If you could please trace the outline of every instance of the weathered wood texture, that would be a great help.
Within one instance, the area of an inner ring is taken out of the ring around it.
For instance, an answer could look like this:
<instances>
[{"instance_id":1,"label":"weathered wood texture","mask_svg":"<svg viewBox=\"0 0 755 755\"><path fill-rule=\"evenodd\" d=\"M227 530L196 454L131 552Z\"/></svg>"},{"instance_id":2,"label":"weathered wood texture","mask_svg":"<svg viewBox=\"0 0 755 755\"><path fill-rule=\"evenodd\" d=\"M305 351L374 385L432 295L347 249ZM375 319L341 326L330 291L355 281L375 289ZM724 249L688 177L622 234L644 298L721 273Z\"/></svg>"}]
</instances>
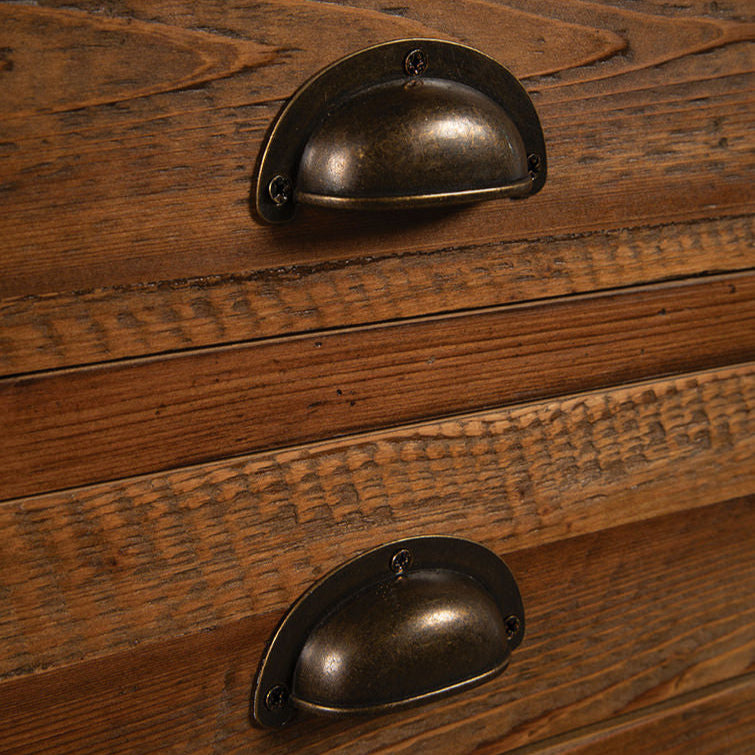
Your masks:
<instances>
[{"instance_id":1,"label":"weathered wood texture","mask_svg":"<svg viewBox=\"0 0 755 755\"><path fill-rule=\"evenodd\" d=\"M752 493L755 489L755 364L479 414L91 487L0 504L0 641L3 676L25 673L208 628L253 613L280 612L326 569L356 553L397 538L426 534L454 534L471 538L503 553Z\"/></svg>"},{"instance_id":2,"label":"weathered wood texture","mask_svg":"<svg viewBox=\"0 0 755 755\"><path fill-rule=\"evenodd\" d=\"M515 750L515 755L601 755L625 753L629 755L725 755L751 755L755 741L755 675L748 674L732 682L719 683L699 692L689 693L633 714L629 714L559 738L554 742L540 743Z\"/></svg>"},{"instance_id":3,"label":"weathered wood texture","mask_svg":"<svg viewBox=\"0 0 755 755\"><path fill-rule=\"evenodd\" d=\"M620 383L648 377L747 361L755 357L755 274L740 274L705 280L594 295L473 313L223 348L0 381L0 413L7 423L0 439L0 497L5 498L70 487L343 434Z\"/></svg>"},{"instance_id":4,"label":"weathered wood texture","mask_svg":"<svg viewBox=\"0 0 755 755\"><path fill-rule=\"evenodd\" d=\"M456 247L427 254L420 252L293 265L241 274L215 276L57 294L27 295L0 300L0 376L248 340L327 328L343 327L592 291L719 271L748 268L754 263L751 215L690 223L575 234L533 241Z\"/></svg>"},{"instance_id":5,"label":"weathered wood texture","mask_svg":"<svg viewBox=\"0 0 755 755\"><path fill-rule=\"evenodd\" d=\"M520 582L528 613L528 635L505 674L486 685L423 708L380 718L339 721L304 719L284 731L268 732L251 729L247 716L251 682L264 642L280 613L245 618L205 631L56 670L7 681L1 685L0 727L6 734L0 743L2 753L108 753L161 752L234 753L263 751L272 755L336 753L498 753L663 701L746 673L755 659L755 573L752 562L751 533L755 523L754 502L740 501L669 516L510 554L505 558ZM324 571L335 563L311 543L306 561Z\"/></svg>"},{"instance_id":6,"label":"weathered wood texture","mask_svg":"<svg viewBox=\"0 0 755 755\"><path fill-rule=\"evenodd\" d=\"M2 192L0 275L3 369L13 373L321 327L328 327L617 286L751 265L750 224L743 216L752 212L752 60L746 3L722 6L550 1L410 0L392 8L369 0L337 4L299 0L237 4L203 1L190 5L130 1L0 4L3 39L0 57L0 188ZM453 38L476 45L512 68L535 98L549 145L550 177L544 193L526 202L496 202L451 213L401 217L308 212L289 228L263 228L252 223L247 206L253 165L264 132L285 97L328 61L371 43L413 35ZM376 295L383 284L389 290L383 304Z\"/></svg>"},{"instance_id":7,"label":"weathered wood texture","mask_svg":"<svg viewBox=\"0 0 755 755\"><path fill-rule=\"evenodd\" d=\"M753 250L753 26L748 3L605 0L342 0L266 0L250 3L126 0L45 0L31 4L0 1L0 750L5 753L450 753L489 755L533 745L552 753L635 749L643 741L713 752L725 735L729 755L750 738L755 619L752 543L755 473L755 254ZM413 35L456 39L494 56L521 78L541 116L549 152L549 183L537 198L399 215L305 211L289 227L260 227L250 217L249 197L256 154L273 116L300 83L332 60L372 43ZM421 534L461 534L504 554L520 581L528 611L528 635L509 672L493 683L429 707L376 720L311 721L274 734L251 730L247 716L251 682L263 643L288 605L320 574L358 552L395 538Z\"/></svg>"}]
</instances>

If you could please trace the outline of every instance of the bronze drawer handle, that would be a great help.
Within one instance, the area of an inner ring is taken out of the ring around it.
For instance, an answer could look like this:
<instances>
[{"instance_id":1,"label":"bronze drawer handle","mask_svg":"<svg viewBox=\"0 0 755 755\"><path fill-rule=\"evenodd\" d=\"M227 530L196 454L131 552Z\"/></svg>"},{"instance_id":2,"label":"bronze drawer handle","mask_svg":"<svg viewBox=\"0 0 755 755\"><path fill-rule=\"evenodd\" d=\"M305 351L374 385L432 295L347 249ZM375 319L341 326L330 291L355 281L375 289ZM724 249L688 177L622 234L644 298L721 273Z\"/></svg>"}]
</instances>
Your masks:
<instances>
[{"instance_id":1,"label":"bronze drawer handle","mask_svg":"<svg viewBox=\"0 0 755 755\"><path fill-rule=\"evenodd\" d=\"M349 561L318 581L292 606L270 640L258 672L253 695L252 712L253 721L267 727L283 727L299 709L332 716L352 714L377 714L419 704L480 684L505 670L512 650L520 644L524 633L524 610L516 581L504 562L488 549L472 541L450 537L420 537L383 545Z\"/></svg>"},{"instance_id":2,"label":"bronze drawer handle","mask_svg":"<svg viewBox=\"0 0 755 755\"><path fill-rule=\"evenodd\" d=\"M545 144L537 113L524 88L508 70L478 50L440 40L408 39L381 44L353 54L329 66L303 85L282 110L263 148L256 179L256 215L270 224L290 220L298 203L345 209L386 209L452 205L502 197L524 197L539 191L547 179Z\"/></svg>"}]
</instances>

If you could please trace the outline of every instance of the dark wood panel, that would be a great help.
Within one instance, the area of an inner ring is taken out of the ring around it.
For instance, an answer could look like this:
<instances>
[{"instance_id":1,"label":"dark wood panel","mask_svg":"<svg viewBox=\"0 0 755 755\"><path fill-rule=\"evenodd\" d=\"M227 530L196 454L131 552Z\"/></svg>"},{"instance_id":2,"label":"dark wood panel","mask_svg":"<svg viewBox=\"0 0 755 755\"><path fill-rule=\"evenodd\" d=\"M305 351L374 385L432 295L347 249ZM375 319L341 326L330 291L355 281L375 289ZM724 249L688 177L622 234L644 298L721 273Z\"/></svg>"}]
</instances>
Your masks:
<instances>
[{"instance_id":1,"label":"dark wood panel","mask_svg":"<svg viewBox=\"0 0 755 755\"><path fill-rule=\"evenodd\" d=\"M477 540L500 554L755 492L755 364L721 371L679 377L404 428L15 501L0 505L0 647L0 675L13 676L204 629L249 615L283 611L330 564L390 540L425 534L455 534Z\"/></svg>"},{"instance_id":2,"label":"dark wood panel","mask_svg":"<svg viewBox=\"0 0 755 755\"><path fill-rule=\"evenodd\" d=\"M0 72L4 95L0 106L3 212L0 216L0 296L7 297L239 273L274 267L402 253L426 253L467 246L654 224L711 219L752 212L750 131L752 115L752 27L740 20L746 13L744 0L695 17L685 7L599 3L466 0L426 2L410 0L392 9L372 2L335 3L292 0L236 5L207 0L191 4L191 11L162 3L114 0L103 14L100 3L64 1L22 6L12 2L0 6L5 37ZM259 227L249 217L248 199L254 162L263 135L280 104L305 79L328 62L371 43L415 35L457 39L478 46L514 70L534 96L549 144L550 176L545 192L526 202L496 202L451 213L403 217L303 213L296 225L282 230Z\"/></svg>"},{"instance_id":3,"label":"dark wood panel","mask_svg":"<svg viewBox=\"0 0 755 755\"><path fill-rule=\"evenodd\" d=\"M2 753L68 753L199 752L334 753L501 752L659 702L745 673L755 658L755 573L752 568L751 537L755 513L752 500L717 505L509 554L506 558L520 582L527 610L528 633L506 674L484 686L422 708L380 718L337 721L302 719L283 731L265 732L250 728L248 706L252 678L265 639L280 614L249 617L205 631L56 670L8 680L1 685ZM308 557L324 571L335 563L311 544Z\"/></svg>"},{"instance_id":4,"label":"dark wood panel","mask_svg":"<svg viewBox=\"0 0 755 755\"><path fill-rule=\"evenodd\" d=\"M515 750L515 755L605 755L609 753L630 753L634 755L689 755L750 755L755 739L755 675L746 675L731 682L723 682L701 691L687 694L634 714L629 714L545 744L541 743Z\"/></svg>"},{"instance_id":5,"label":"dark wood panel","mask_svg":"<svg viewBox=\"0 0 755 755\"><path fill-rule=\"evenodd\" d=\"M527 400L613 385L644 378L747 361L755 356L755 273L523 305L456 316L434 318L191 353L4 380L0 381L0 414L7 424L0 441L0 498L20 496L195 463L266 448L281 446Z\"/></svg>"},{"instance_id":6,"label":"dark wood panel","mask_svg":"<svg viewBox=\"0 0 755 755\"><path fill-rule=\"evenodd\" d=\"M391 254L265 269L253 272L54 294L13 297L0 302L0 375L49 369L322 329L351 326L511 303L744 268L754 265L752 216L567 235L539 241L460 245L433 253Z\"/></svg>"}]
</instances>

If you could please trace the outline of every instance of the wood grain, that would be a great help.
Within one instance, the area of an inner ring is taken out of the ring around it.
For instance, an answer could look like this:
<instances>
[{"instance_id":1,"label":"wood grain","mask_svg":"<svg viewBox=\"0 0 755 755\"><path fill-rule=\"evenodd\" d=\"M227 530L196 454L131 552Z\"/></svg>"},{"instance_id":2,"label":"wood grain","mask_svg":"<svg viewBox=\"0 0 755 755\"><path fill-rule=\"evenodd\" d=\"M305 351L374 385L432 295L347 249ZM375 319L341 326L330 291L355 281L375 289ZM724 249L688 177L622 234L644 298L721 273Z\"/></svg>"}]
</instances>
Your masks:
<instances>
[{"instance_id":1,"label":"wood grain","mask_svg":"<svg viewBox=\"0 0 755 755\"><path fill-rule=\"evenodd\" d=\"M333 3L292 0L235 5L214 1L192 3L190 13L179 6L138 1L99 3L64 1L28 6L1 5L6 38L0 67L4 96L0 109L3 212L0 216L0 294L2 298L250 272L277 267L396 254L427 254L464 245L487 245L567 234L714 219L751 213L752 27L741 20L747 13L744 1L696 17L671 5L520 1L504 4L482 0L428 3L409 0L397 9L373 3ZM545 192L526 202L495 202L451 213L392 218L308 212L287 229L258 227L250 220L248 200L254 163L264 132L283 101L305 79L330 61L373 42L416 35L457 39L478 46L522 77L540 112L549 148L550 176ZM52 27L60 46L47 65L34 65L44 45L39 36ZM93 53L81 51L81 39L91 40L102 75L90 86ZM148 51L134 67L134 49Z\"/></svg>"},{"instance_id":2,"label":"wood grain","mask_svg":"<svg viewBox=\"0 0 755 755\"><path fill-rule=\"evenodd\" d=\"M281 612L331 564L390 540L425 534L454 534L474 539L501 553L514 551L755 492L755 365L673 378L308 446L0 504L0 622L0 676L23 674L202 630L249 615Z\"/></svg>"},{"instance_id":3,"label":"wood grain","mask_svg":"<svg viewBox=\"0 0 755 755\"><path fill-rule=\"evenodd\" d=\"M0 499L32 494L324 438L668 374L743 362L755 358L755 274L749 273L490 310L463 315L407 321L380 327L347 330L143 360L0 380L0 414L6 423L0 442Z\"/></svg>"},{"instance_id":4,"label":"wood grain","mask_svg":"<svg viewBox=\"0 0 755 755\"><path fill-rule=\"evenodd\" d=\"M0 5L0 22L5 42L11 47L4 49L5 86L1 115L6 120L25 119L41 113L63 112L119 103L186 88L225 78L239 72L271 64L277 57L273 48L237 38L221 38L207 31L182 29L130 18L120 18L47 8L18 6Z\"/></svg>"},{"instance_id":5,"label":"wood grain","mask_svg":"<svg viewBox=\"0 0 755 755\"><path fill-rule=\"evenodd\" d=\"M0 753L243 753L474 753L478 755L685 751L748 753L753 741L755 453L755 257L753 250L753 18L746 1L609 0L266 0L250 3L127 0L0 2ZM288 227L259 227L248 211L254 164L265 132L287 97L322 65L372 43L413 35L458 40L492 55L519 76L538 108L548 145L549 184L532 200L394 215L304 210ZM414 712L341 722L305 719L283 733L253 730L247 720L251 682L265 641L289 604L325 571L359 552L396 538L425 534L461 534L506 555L527 605L528 634L508 673L488 685Z\"/></svg>"},{"instance_id":6,"label":"wood grain","mask_svg":"<svg viewBox=\"0 0 755 755\"><path fill-rule=\"evenodd\" d=\"M506 559L518 578L527 608L528 634L505 674L481 687L423 708L379 718L338 721L303 719L284 730L273 732L252 729L247 718L251 681L267 634L280 614L248 617L216 628L56 670L6 681L2 686L2 753L93 753L212 752L323 753L497 753L650 705L745 674L755 658L755 612L751 598L755 587L750 534L755 524L753 500L717 505L509 554ZM311 553L326 569L334 564L311 548Z\"/></svg>"},{"instance_id":7,"label":"wood grain","mask_svg":"<svg viewBox=\"0 0 755 755\"><path fill-rule=\"evenodd\" d=\"M630 753L634 755L685 755L690 752L699 755L750 755L755 737L755 676L750 674L733 681L720 683L704 690L683 695L634 714L629 714L559 738L555 742L541 743L515 750L515 755L604 755L608 753Z\"/></svg>"},{"instance_id":8,"label":"wood grain","mask_svg":"<svg viewBox=\"0 0 755 755\"><path fill-rule=\"evenodd\" d=\"M430 254L408 253L269 268L250 273L214 276L65 293L13 297L0 302L0 375L37 371L309 331L382 322L411 317L499 305L744 268L754 265L752 215L691 223L573 234L529 242L492 243L483 246L462 244Z\"/></svg>"}]
</instances>

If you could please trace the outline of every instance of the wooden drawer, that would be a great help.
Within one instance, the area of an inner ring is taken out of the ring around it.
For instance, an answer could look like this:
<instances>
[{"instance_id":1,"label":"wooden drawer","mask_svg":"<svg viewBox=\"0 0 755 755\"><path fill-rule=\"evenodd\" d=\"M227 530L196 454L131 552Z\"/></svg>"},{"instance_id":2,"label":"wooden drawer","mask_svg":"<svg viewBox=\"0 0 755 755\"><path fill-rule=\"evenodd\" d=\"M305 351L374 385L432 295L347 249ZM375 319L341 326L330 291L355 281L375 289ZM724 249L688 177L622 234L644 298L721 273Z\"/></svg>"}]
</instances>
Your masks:
<instances>
[{"instance_id":1,"label":"wooden drawer","mask_svg":"<svg viewBox=\"0 0 755 755\"><path fill-rule=\"evenodd\" d=\"M441 0L387 7L371 0L164 3L0 3L0 240L0 680L0 752L457 753L749 752L755 739L752 535L755 524L755 277L752 246L752 33L743 4ZM255 160L270 121L298 85L329 62L375 42L414 36L464 41L497 59L519 76L539 111L548 147L549 177L543 192L522 202L500 200L454 210L391 214L302 209L292 224L272 228L254 223L249 204ZM527 612L527 635L505 674L482 686L420 708L374 718L330 720L303 715L282 732L256 729L248 719L252 683L266 640L290 604L315 580L342 561L391 540L427 534L475 539L505 558L520 584Z\"/></svg>"}]
</instances>

